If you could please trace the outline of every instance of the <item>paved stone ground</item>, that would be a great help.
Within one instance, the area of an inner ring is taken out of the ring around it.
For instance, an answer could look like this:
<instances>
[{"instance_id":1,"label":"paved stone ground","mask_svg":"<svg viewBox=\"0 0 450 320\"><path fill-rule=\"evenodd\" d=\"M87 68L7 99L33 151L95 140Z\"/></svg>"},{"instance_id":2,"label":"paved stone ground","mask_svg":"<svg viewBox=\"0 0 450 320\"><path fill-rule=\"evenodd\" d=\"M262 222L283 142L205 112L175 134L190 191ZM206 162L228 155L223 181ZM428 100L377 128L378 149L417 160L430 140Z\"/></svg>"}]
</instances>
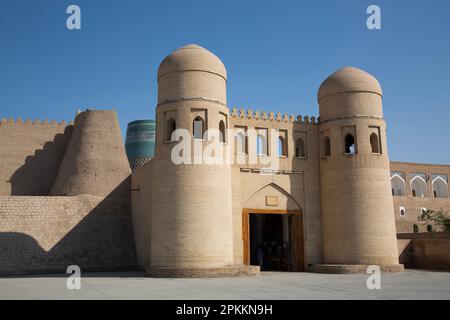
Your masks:
<instances>
[{"instance_id":1,"label":"paved stone ground","mask_svg":"<svg viewBox=\"0 0 450 320\"><path fill-rule=\"evenodd\" d=\"M0 278L0 299L234 299L385 299L450 299L450 273L415 270L409 270L404 273L396 274L382 274L380 290L368 290L366 286L367 275L362 274L344 275L335 275L304 273L284 273L266 272L254 277L203 279L158 279L144 277L142 273L133 272L119 273L97 273L83 274L81 290L66 290L66 275L60 275Z\"/></svg>"}]
</instances>

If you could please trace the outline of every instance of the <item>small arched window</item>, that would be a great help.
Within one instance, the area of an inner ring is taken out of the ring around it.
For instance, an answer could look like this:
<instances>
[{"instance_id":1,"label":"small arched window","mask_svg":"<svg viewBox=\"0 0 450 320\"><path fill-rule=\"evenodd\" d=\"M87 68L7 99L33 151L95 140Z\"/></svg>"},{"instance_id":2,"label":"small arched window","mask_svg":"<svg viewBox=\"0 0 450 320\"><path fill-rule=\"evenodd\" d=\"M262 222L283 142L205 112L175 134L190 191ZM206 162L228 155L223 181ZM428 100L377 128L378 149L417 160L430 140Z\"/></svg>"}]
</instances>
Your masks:
<instances>
[{"instance_id":1,"label":"small arched window","mask_svg":"<svg viewBox=\"0 0 450 320\"><path fill-rule=\"evenodd\" d=\"M176 128L176 122L173 118L169 118L167 121L166 128L166 141L172 141L173 139L173 133L175 132Z\"/></svg>"},{"instance_id":2,"label":"small arched window","mask_svg":"<svg viewBox=\"0 0 450 320\"><path fill-rule=\"evenodd\" d=\"M324 137L323 145L324 149L324 156L331 156L331 146L330 139L327 135L326 137Z\"/></svg>"},{"instance_id":3,"label":"small arched window","mask_svg":"<svg viewBox=\"0 0 450 320\"><path fill-rule=\"evenodd\" d=\"M239 131L236 135L236 149L238 153L240 153L245 154L247 150L246 138L244 133L240 132Z\"/></svg>"},{"instance_id":4,"label":"small arched window","mask_svg":"<svg viewBox=\"0 0 450 320\"><path fill-rule=\"evenodd\" d=\"M257 155L267 155L267 146L265 142L265 137L262 135L258 135L257 138Z\"/></svg>"},{"instance_id":5,"label":"small arched window","mask_svg":"<svg viewBox=\"0 0 450 320\"><path fill-rule=\"evenodd\" d=\"M376 133L372 133L370 136L370 141L372 153L376 154L380 154L380 145L378 135Z\"/></svg>"},{"instance_id":6,"label":"small arched window","mask_svg":"<svg viewBox=\"0 0 450 320\"><path fill-rule=\"evenodd\" d=\"M305 158L306 156L306 149L304 140L302 138L298 138L296 141L296 148L295 150L297 159L298 158Z\"/></svg>"},{"instance_id":7,"label":"small arched window","mask_svg":"<svg viewBox=\"0 0 450 320\"><path fill-rule=\"evenodd\" d=\"M200 140L204 138L205 126L204 120L199 116L198 116L194 119L193 124L193 133L194 139L196 139Z\"/></svg>"},{"instance_id":8,"label":"small arched window","mask_svg":"<svg viewBox=\"0 0 450 320\"><path fill-rule=\"evenodd\" d=\"M223 120L222 119L219 123L219 127L220 141L221 142L225 143L226 141L225 130L226 132L225 128L225 124Z\"/></svg>"},{"instance_id":9,"label":"small arched window","mask_svg":"<svg viewBox=\"0 0 450 320\"><path fill-rule=\"evenodd\" d=\"M347 134L345 137L345 154L355 154L355 143L354 136L351 134Z\"/></svg>"},{"instance_id":10,"label":"small arched window","mask_svg":"<svg viewBox=\"0 0 450 320\"><path fill-rule=\"evenodd\" d=\"M287 144L285 138L280 136L278 139L278 156L287 156Z\"/></svg>"}]
</instances>

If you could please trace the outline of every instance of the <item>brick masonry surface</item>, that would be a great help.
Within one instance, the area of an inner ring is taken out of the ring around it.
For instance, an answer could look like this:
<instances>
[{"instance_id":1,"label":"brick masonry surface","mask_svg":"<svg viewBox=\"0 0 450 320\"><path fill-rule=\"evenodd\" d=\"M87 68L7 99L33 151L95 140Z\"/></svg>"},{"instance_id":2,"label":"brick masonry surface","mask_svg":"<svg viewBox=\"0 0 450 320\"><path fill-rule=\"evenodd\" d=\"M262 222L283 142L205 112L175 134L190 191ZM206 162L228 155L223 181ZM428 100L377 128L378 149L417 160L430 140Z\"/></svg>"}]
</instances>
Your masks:
<instances>
[{"instance_id":1,"label":"brick masonry surface","mask_svg":"<svg viewBox=\"0 0 450 320\"><path fill-rule=\"evenodd\" d=\"M13 197L0 197L0 275L13 275L58 272L66 272L68 265L79 265L82 271L111 271L136 269L135 252L131 221L131 212L129 199L112 199L87 195L73 197L35 197L29 196Z\"/></svg>"}]
</instances>

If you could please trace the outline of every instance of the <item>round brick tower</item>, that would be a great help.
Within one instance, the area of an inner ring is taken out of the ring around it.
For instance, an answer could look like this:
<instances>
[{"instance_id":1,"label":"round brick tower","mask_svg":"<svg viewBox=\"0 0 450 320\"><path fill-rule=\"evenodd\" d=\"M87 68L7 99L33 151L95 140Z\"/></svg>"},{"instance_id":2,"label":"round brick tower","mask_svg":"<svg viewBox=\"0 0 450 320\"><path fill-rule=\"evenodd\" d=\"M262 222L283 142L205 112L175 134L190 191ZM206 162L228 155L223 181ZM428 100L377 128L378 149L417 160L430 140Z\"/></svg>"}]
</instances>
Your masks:
<instances>
[{"instance_id":1,"label":"round brick tower","mask_svg":"<svg viewBox=\"0 0 450 320\"><path fill-rule=\"evenodd\" d=\"M78 114L75 119L74 129L58 172L56 180L49 194L57 196L62 195L72 196L87 194L120 198L129 198L130 183L129 179L131 171L128 163L116 113L109 110L88 110Z\"/></svg>"},{"instance_id":2,"label":"round brick tower","mask_svg":"<svg viewBox=\"0 0 450 320\"><path fill-rule=\"evenodd\" d=\"M223 275L233 270L233 257L231 189L231 173L229 165L220 163L210 164L205 163L205 159L193 156L195 150L208 147L214 134L211 130L218 132L228 127L228 108L226 104L226 90L227 72L221 60L209 51L196 45L189 45L176 50L162 61L158 71L158 105L156 109L157 122L154 165L152 178L158 187L153 190L153 198L158 200L152 203L150 266L145 268L148 274L158 276L200 276ZM189 148L177 153L177 157L183 153L185 161L179 164L179 159L174 159L172 150L181 144L175 136L180 129ZM224 153L228 152L226 143L220 143Z\"/></svg>"},{"instance_id":3,"label":"round brick tower","mask_svg":"<svg viewBox=\"0 0 450 320\"><path fill-rule=\"evenodd\" d=\"M379 265L383 271L400 271L404 268L399 263L394 214L389 175L389 163L386 139L386 127L382 110L382 90L377 80L369 74L357 68L347 67L337 71L323 82L318 93L318 99L320 110L320 158L321 202L323 225L324 261L325 267L334 268L336 272L358 272L365 271L368 265Z\"/></svg>"}]
</instances>

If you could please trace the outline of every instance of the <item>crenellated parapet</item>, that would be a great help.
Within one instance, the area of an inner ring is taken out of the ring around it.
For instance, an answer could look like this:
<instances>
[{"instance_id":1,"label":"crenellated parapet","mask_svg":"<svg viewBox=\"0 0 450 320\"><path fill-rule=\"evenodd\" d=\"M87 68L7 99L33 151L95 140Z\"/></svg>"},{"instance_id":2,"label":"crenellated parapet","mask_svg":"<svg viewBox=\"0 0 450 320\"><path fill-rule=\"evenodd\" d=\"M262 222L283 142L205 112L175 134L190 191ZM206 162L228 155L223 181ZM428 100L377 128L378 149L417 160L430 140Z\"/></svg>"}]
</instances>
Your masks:
<instances>
[{"instance_id":1,"label":"crenellated parapet","mask_svg":"<svg viewBox=\"0 0 450 320\"><path fill-rule=\"evenodd\" d=\"M295 116L291 114L278 112L277 113L271 112L261 112L257 110L255 111L248 109L249 110L233 108L231 111L231 117L235 119L241 118L239 119L258 120L265 121L290 123L303 124L317 125L319 119L314 116L310 117L306 115L306 116L299 115Z\"/></svg>"},{"instance_id":2,"label":"crenellated parapet","mask_svg":"<svg viewBox=\"0 0 450 320\"><path fill-rule=\"evenodd\" d=\"M0 121L0 126L21 125L37 125L46 126L44 125L53 126L60 126L64 127L68 125L72 125L75 123L71 120L68 124L65 120L58 121L45 119L46 120L35 119L33 122L30 118L26 118L25 122L21 117L16 118L18 119L3 117Z\"/></svg>"},{"instance_id":3,"label":"crenellated parapet","mask_svg":"<svg viewBox=\"0 0 450 320\"><path fill-rule=\"evenodd\" d=\"M73 126L65 121L46 120L41 120L37 119L33 121L29 118L23 119L4 118L0 120L0 139L2 146L0 154L0 195L21 195L44 196L48 194L58 170L60 162L64 154L68 142L70 138Z\"/></svg>"}]
</instances>

